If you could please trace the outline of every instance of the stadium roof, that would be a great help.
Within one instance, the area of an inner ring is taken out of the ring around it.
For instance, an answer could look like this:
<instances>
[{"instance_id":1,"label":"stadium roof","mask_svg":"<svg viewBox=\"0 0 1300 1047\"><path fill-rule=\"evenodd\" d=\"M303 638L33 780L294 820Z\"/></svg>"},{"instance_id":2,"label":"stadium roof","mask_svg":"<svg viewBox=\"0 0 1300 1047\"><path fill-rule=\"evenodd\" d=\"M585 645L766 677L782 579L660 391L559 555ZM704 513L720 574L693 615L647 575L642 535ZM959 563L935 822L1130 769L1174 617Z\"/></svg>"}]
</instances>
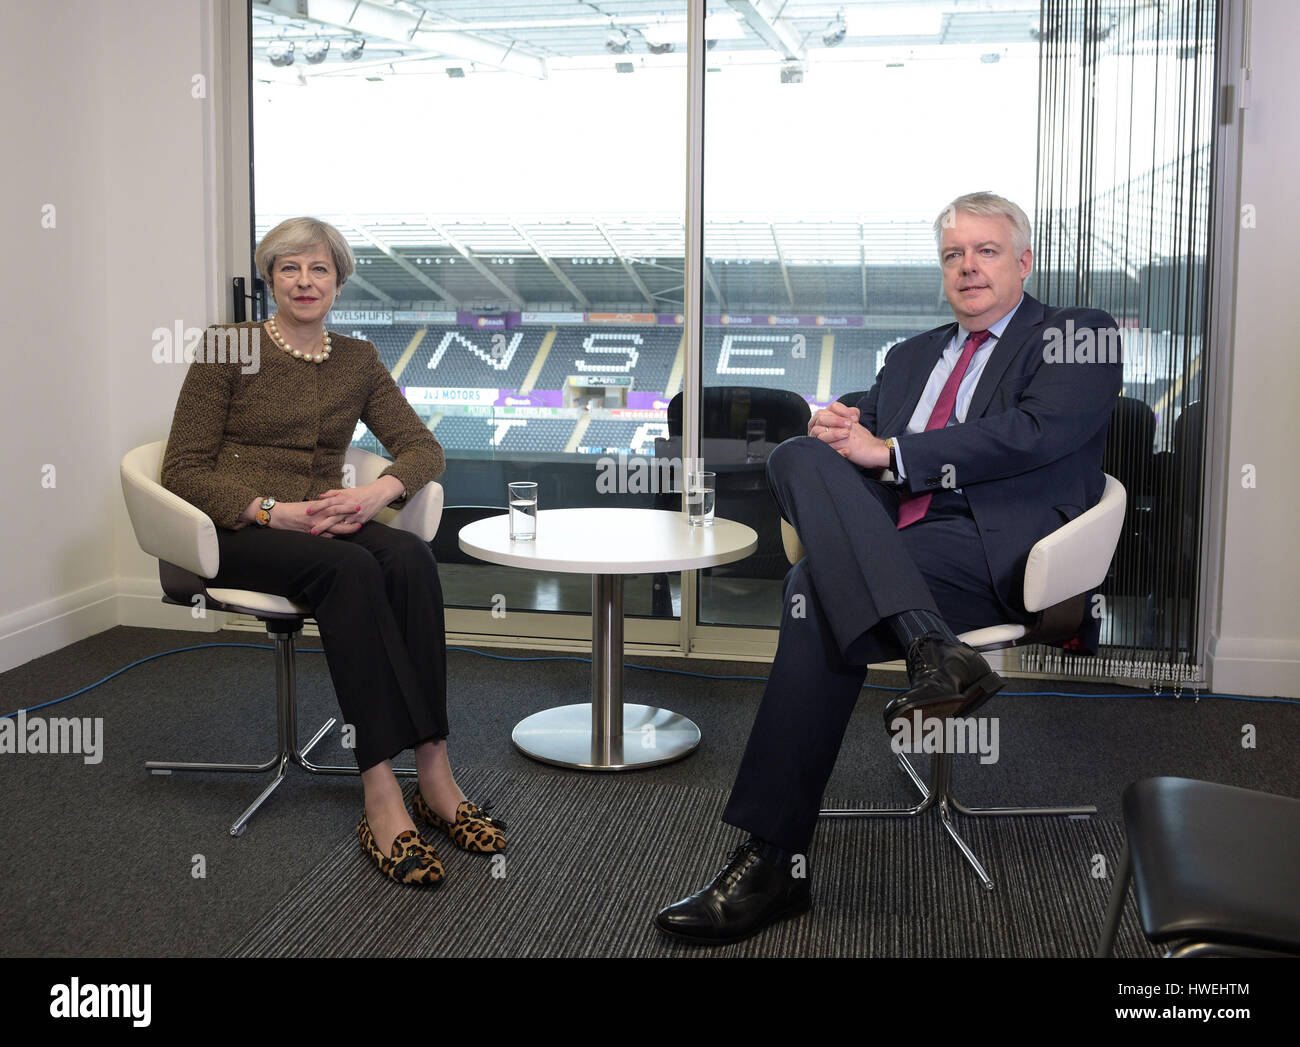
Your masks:
<instances>
[{"instance_id":1,"label":"stadium roof","mask_svg":"<svg viewBox=\"0 0 1300 1047\"><path fill-rule=\"evenodd\" d=\"M526 215L324 214L317 216L341 229L358 259L354 284L372 300L387 303L427 303L437 307L531 309L627 309L665 312L681 310L685 232L681 216L624 214L603 216ZM878 275L889 272L894 299L901 269L919 297L907 308L938 305L940 284L930 219L902 221L895 217L859 216L839 221L788 216L762 219L719 216L708 219L705 234L710 305L723 311L745 309L858 311L879 305ZM260 238L287 215L258 215L255 234Z\"/></svg>"},{"instance_id":2,"label":"stadium roof","mask_svg":"<svg viewBox=\"0 0 1300 1047\"><path fill-rule=\"evenodd\" d=\"M680 311L685 237L682 214L515 213L320 214L343 231L359 259L350 298L417 308ZM683 64L685 0L253 0L254 77L295 84L317 76L475 75L503 70L530 78L565 70ZM943 307L928 214L730 214L710 209L705 218L707 309L721 311L928 312ZM1040 41L1055 36L1060 25L1041 26L1039 0L721 0L709 3L710 64L811 62L972 57L993 61L1008 53L1037 55ZM1160 169L1101 190L1093 202L1099 221L1062 220L1039 232L1040 260L1065 273L1081 266L1136 282L1141 266L1183 254L1187 233L1158 217L1169 212L1166 170ZM1129 0L1099 0L1070 7L1070 19L1089 17L1087 34L1072 23L1070 38L1086 36L1103 52L1109 47L1141 49L1149 42L1194 44L1196 32ZM1154 216L1156 228L1137 263L1121 247L1132 216ZM274 42L296 45L293 65L272 67L267 52ZM344 62L341 51L346 40L366 42L358 60ZM257 238L287 214L258 214ZM610 53L611 36L628 38L628 53ZM1208 178L1208 151L1202 149L1193 162ZM843 19L844 37L831 47L828 35ZM316 46L318 63L308 61L308 46Z\"/></svg>"},{"instance_id":3,"label":"stadium roof","mask_svg":"<svg viewBox=\"0 0 1300 1047\"><path fill-rule=\"evenodd\" d=\"M640 67L684 64L686 3L682 0L367 0L253 0L254 74L261 79L296 82L311 76L396 76L412 73L461 75L500 70L545 79L553 70L591 68L632 72ZM1061 25L1042 26L1039 0L728 0L709 3L706 29L712 63L838 61L870 48L883 58L903 61L952 56L960 48L995 62L1000 54L1023 49L1036 53L1041 38L1055 36ZM1089 35L1101 46L1140 47L1151 39L1185 31L1130 0L1096 0L1096 4L1078 4L1064 15L1081 27L1088 18ZM275 42L295 45L292 65L275 67L267 59L267 49ZM364 40L364 49L349 62L341 58L347 40ZM307 48L316 48L317 63L308 61Z\"/></svg>"}]
</instances>

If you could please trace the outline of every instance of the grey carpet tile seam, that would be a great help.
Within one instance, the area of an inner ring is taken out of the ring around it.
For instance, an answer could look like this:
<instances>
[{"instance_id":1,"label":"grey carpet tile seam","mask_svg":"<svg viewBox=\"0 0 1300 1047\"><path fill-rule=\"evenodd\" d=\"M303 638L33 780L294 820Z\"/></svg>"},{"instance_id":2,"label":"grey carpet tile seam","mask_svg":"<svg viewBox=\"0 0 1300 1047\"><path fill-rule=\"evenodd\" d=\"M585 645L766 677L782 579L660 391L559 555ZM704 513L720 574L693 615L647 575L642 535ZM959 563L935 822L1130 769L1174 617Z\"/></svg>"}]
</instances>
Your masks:
<instances>
[{"instance_id":1,"label":"grey carpet tile seam","mask_svg":"<svg viewBox=\"0 0 1300 1047\"><path fill-rule=\"evenodd\" d=\"M609 874L637 860L641 852L617 831L620 826L608 824L611 818L627 820L654 827L646 842L666 835L660 825L677 810L686 812L689 822L715 817L716 798L706 792L675 786L650 788L629 779L600 776L583 782L593 800L603 795L604 805L593 804L587 834L589 842L577 844L580 860L563 868L570 905L591 914L578 941L611 941L600 929L615 918L620 905L607 903ZM520 929L509 955L583 955L594 951L588 947L570 948L575 938L564 909L555 906L554 877L534 867L543 856L525 853L522 870L518 857L507 878L518 876L516 892L498 929L505 931ZM567 779L549 778L539 798L546 813L534 826L515 836L526 851L530 831L544 839L572 832L572 818L565 807L572 799L573 786ZM501 955L500 938L484 932L468 944L468 955ZM633 811L622 811L620 802L626 794L642 796L644 801ZM697 800L703 800L704 809L696 813Z\"/></svg>"},{"instance_id":2,"label":"grey carpet tile seam","mask_svg":"<svg viewBox=\"0 0 1300 1047\"><path fill-rule=\"evenodd\" d=\"M563 801L571 794L572 788L568 782L560 779L544 779L533 783L534 790L541 794L536 798L542 808L558 806L553 802L548 805L546 801ZM546 876L530 876L530 862L526 852L522 861L523 869L518 869L522 859L513 856L507 851L507 877L511 876L511 862L516 868L513 874L523 878L526 885L530 882L537 884L537 895L543 900L553 896L553 891L545 882ZM526 910L532 899L526 887L522 893L522 905L511 907L502 919L519 921L524 919ZM449 879L461 871L455 868L456 859L467 858L483 861L475 856L461 855L443 846L440 851L448 865ZM387 897L392 897L391 885L386 884L366 863L362 868L367 875L362 882L366 884L378 884ZM596 847L590 856L590 861L597 864L606 861L609 856ZM516 845L527 847L527 835L526 831L522 837L514 835ZM548 827L544 816L535 830L543 833ZM573 878L581 889L582 879L580 875ZM430 894L441 892L445 889L445 885L434 889ZM361 862L366 861L356 848Z\"/></svg>"},{"instance_id":3,"label":"grey carpet tile seam","mask_svg":"<svg viewBox=\"0 0 1300 1047\"><path fill-rule=\"evenodd\" d=\"M435 929L457 901L449 892L451 877L468 878L487 859L440 846L450 882L430 891L400 888L383 880L353 842L339 847L280 901L230 954L413 956L446 953L468 956L722 956L762 956L845 953L845 936L857 944L854 955L1024 955L1028 933L1033 955L1087 954L1104 908L1104 897L1081 887L1077 875L1054 888L1017 885L1004 896L989 899L939 826L913 822L904 846L877 822L871 830L840 834L820 849L821 861L856 863L858 868L885 868L902 854L905 876L884 878L885 907L863 903L861 877L835 876L818 880L815 908L844 914L823 924L805 919L781 924L749 942L706 951L660 938L648 924L653 908L670 900L656 879L629 884L622 897L609 898L609 869L652 858L665 870L708 867L700 882L718 868L729 831L715 822L723 797L715 791L680 785L657 785L634 778L523 779L505 772L490 772L481 782L512 804L529 792L541 813L512 837L525 855L506 854L506 879L518 878L494 900L482 884L459 897L460 903L481 906L480 920L463 930L449 929L450 951ZM643 839L604 832L582 862L565 864L549 879L531 867L548 859L547 853L528 853L529 836L541 838L571 817L575 806L601 826L601 819L638 817ZM1008 875L1039 865L1042 846L1059 847L1071 837L1083 848L1101 845L1101 825L1074 823L1097 831L1062 832L1025 826L1006 832L1016 819L1001 819ZM904 904L919 890L937 898L962 898L961 911L916 913ZM1117 952L1153 954L1128 920ZM351 903L332 922L312 917L331 896ZM996 841L978 825L967 836L987 849ZM1072 926L1059 927L1052 917L1063 909L1077 913ZM669 820L696 832L670 832ZM566 878L558 893L554 875Z\"/></svg>"}]
</instances>

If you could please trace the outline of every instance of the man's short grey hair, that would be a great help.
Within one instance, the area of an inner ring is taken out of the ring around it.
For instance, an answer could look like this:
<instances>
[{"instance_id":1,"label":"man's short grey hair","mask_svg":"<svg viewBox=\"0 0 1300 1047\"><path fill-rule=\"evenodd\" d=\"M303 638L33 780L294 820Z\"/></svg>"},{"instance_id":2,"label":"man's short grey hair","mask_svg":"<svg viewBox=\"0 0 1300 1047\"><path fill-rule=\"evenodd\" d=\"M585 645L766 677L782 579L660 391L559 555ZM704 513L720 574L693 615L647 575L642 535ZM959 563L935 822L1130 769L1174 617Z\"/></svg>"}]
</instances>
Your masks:
<instances>
[{"instance_id":1,"label":"man's short grey hair","mask_svg":"<svg viewBox=\"0 0 1300 1047\"><path fill-rule=\"evenodd\" d=\"M273 273L276 259L283 256L301 254L323 246L331 256L337 274L338 286L342 286L355 270L355 260L349 245L338 229L328 223L309 217L297 217L283 221L267 233L255 251L254 260L259 273L269 288L274 286Z\"/></svg>"},{"instance_id":2,"label":"man's short grey hair","mask_svg":"<svg viewBox=\"0 0 1300 1047\"><path fill-rule=\"evenodd\" d=\"M952 225L958 212L986 217L1003 217L1009 220L1012 228L1012 248L1017 257L1031 247L1031 227L1025 212L1015 203L994 193L983 191L960 196L947 205L935 220L933 228L937 250L941 250L943 230Z\"/></svg>"}]
</instances>

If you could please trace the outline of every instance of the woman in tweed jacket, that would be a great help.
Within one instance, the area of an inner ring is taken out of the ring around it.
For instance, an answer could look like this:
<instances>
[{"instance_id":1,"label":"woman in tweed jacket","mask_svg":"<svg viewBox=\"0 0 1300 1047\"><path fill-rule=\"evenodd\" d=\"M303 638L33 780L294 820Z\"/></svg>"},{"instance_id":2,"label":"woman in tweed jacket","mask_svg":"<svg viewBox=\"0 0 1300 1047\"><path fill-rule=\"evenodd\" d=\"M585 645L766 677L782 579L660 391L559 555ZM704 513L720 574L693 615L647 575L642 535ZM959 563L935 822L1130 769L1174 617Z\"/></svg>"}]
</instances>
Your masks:
<instances>
[{"instance_id":1,"label":"woman in tweed jacket","mask_svg":"<svg viewBox=\"0 0 1300 1047\"><path fill-rule=\"evenodd\" d=\"M192 363L180 393L162 469L162 485L207 513L216 525L221 555L216 585L271 592L312 606L345 722L355 728L355 752L364 790L364 811L357 833L363 849L393 880L436 884L444 872L436 853L416 830L390 761L405 748L415 748L419 786L414 795L414 814L467 850L490 852L505 848L504 827L464 798L452 775L447 755L445 640L442 592L429 544L371 519L386 505L398 506L446 469L442 449L399 391L371 343L326 332L324 320L355 265L349 246L336 228L314 219L297 217L271 229L257 249L255 263L274 296L278 311L266 323L242 325L256 331L260 352L252 369L238 360ZM395 458L373 484L344 488L343 459L358 420L363 421Z\"/></svg>"}]
</instances>

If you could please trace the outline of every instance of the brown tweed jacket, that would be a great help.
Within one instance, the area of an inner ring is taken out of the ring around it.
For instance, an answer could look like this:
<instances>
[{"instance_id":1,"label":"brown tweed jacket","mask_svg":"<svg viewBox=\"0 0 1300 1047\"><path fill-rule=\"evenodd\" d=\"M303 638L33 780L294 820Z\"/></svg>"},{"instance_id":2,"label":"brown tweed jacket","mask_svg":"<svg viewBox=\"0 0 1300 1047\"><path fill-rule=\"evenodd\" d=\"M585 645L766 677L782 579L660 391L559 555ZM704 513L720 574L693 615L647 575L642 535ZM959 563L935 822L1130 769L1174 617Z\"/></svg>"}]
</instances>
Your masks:
<instances>
[{"instance_id":1,"label":"brown tweed jacket","mask_svg":"<svg viewBox=\"0 0 1300 1047\"><path fill-rule=\"evenodd\" d=\"M285 502L312 500L323 491L343 487L343 460L359 418L395 458L382 475L395 475L405 486L405 497L391 504L397 507L446 470L443 450L398 389L371 342L331 333L331 357L320 365L293 358L279 348L259 324L215 325L248 329L259 334L259 366L256 373L243 374L241 362L193 362L189 368L179 396L161 471L161 485L206 513L218 527L236 529L246 526L237 519L254 498L269 496Z\"/></svg>"}]
</instances>

